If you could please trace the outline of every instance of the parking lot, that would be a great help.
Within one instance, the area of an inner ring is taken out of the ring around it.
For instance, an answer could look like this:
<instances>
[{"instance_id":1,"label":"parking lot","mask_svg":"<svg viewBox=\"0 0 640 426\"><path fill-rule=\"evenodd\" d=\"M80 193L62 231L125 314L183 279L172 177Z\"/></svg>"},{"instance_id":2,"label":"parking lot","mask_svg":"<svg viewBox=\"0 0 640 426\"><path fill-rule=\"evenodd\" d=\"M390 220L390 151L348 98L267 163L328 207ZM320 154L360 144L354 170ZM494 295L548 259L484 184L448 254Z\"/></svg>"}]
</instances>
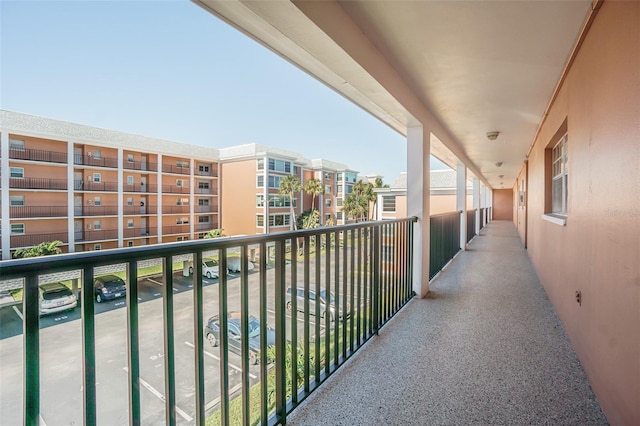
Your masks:
<instances>
[{"instance_id":1,"label":"parking lot","mask_svg":"<svg viewBox=\"0 0 640 426\"><path fill-rule=\"evenodd\" d=\"M40 338L41 422L46 425L82 424L82 343L80 307L73 310L42 317ZM128 387L127 314L125 298L95 304L97 403L98 422L105 424L128 424ZM160 279L148 278L138 281L139 306L141 409L144 424L164 424L164 367L162 283ZM195 406L193 308L193 279L177 273L173 275L177 420L179 424L193 424ZM0 309L1 328L0 355L0 424L22 424L22 329L20 307L14 306ZM215 409L220 399L220 347L210 347L205 339L205 397L207 409ZM204 320L218 313L218 280L203 278ZM227 288L227 305L229 310L240 310L240 280L238 274L230 274ZM229 352L229 370L230 394L239 388L241 382L242 362L237 354ZM259 275L256 270L249 274L249 313L259 317ZM268 275L267 302L268 322L274 324L274 275L271 269ZM250 366L249 375L252 384L259 380L259 366ZM298 335L303 333L302 315L298 315ZM310 317L310 333L314 338L315 318ZM291 321L287 320L286 334L291 336Z\"/></svg>"}]
</instances>

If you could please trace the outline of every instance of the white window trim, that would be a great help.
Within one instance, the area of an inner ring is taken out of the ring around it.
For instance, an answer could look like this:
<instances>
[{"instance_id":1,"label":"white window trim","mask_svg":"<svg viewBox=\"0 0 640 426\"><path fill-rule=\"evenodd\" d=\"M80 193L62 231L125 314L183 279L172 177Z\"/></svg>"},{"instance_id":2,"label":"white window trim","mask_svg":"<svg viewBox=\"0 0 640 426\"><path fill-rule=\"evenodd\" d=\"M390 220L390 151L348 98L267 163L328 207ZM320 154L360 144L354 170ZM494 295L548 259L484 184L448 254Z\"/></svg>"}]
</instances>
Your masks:
<instances>
[{"instance_id":1,"label":"white window trim","mask_svg":"<svg viewBox=\"0 0 640 426\"><path fill-rule=\"evenodd\" d=\"M561 226L566 226L567 221L567 217L556 214L542 214L542 219L548 222Z\"/></svg>"}]
</instances>

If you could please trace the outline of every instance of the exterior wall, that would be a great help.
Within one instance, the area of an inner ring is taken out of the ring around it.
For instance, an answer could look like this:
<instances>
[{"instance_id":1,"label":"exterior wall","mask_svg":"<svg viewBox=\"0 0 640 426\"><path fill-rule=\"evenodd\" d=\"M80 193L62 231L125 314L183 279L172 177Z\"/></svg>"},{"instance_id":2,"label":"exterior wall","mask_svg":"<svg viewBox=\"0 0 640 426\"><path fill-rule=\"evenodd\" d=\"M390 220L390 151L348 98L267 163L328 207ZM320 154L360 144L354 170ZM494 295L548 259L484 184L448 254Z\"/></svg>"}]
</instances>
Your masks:
<instances>
[{"instance_id":1,"label":"exterior wall","mask_svg":"<svg viewBox=\"0 0 640 426\"><path fill-rule=\"evenodd\" d=\"M263 194L263 188L257 188L256 177L256 159L248 159L248 160L225 163L221 164L221 192L220 197L227 201L221 204L221 226L227 236L251 234L251 229L256 233L263 233L264 229L256 227L256 214L264 212L262 208L256 208L256 194Z\"/></svg>"},{"instance_id":2,"label":"exterior wall","mask_svg":"<svg viewBox=\"0 0 640 426\"><path fill-rule=\"evenodd\" d=\"M527 210L528 198L528 193L527 164L526 162L518 177L513 189L514 193L513 202L514 200L513 217L514 223L523 242L526 248L528 243L527 240L527 226L528 214Z\"/></svg>"},{"instance_id":3,"label":"exterior wall","mask_svg":"<svg viewBox=\"0 0 640 426\"><path fill-rule=\"evenodd\" d=\"M502 189L498 190L493 190L493 220L506 220L513 221L513 190L509 189Z\"/></svg>"},{"instance_id":4,"label":"exterior wall","mask_svg":"<svg viewBox=\"0 0 640 426\"><path fill-rule=\"evenodd\" d=\"M640 424L640 128L640 48L640 2L616 2L604 1L563 83L534 144L528 163L528 249L540 279L564 326L603 409L612 425ZM565 227L541 219L545 209L545 150L566 120L568 132L568 215ZM576 303L576 290L581 292L582 303Z\"/></svg>"},{"instance_id":5,"label":"exterior wall","mask_svg":"<svg viewBox=\"0 0 640 426\"><path fill-rule=\"evenodd\" d=\"M436 195L432 194L430 198L430 215L434 215L443 213L452 212L456 211L456 197L455 192L454 194ZM467 195L467 210L471 210L473 207L473 195Z\"/></svg>"}]
</instances>

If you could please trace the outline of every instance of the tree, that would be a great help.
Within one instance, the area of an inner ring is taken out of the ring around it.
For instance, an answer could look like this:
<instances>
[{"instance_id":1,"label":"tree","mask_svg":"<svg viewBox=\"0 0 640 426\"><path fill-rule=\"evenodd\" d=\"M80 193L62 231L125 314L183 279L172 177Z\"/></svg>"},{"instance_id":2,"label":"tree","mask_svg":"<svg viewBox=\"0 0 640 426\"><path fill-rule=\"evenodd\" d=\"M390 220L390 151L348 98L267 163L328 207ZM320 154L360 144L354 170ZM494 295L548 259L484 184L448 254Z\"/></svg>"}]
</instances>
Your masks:
<instances>
[{"instance_id":1,"label":"tree","mask_svg":"<svg viewBox=\"0 0 640 426\"><path fill-rule=\"evenodd\" d=\"M304 188L304 192L312 196L312 210L315 210L315 200L317 196L324 193L324 189L321 181L317 179L310 179L305 183Z\"/></svg>"},{"instance_id":2,"label":"tree","mask_svg":"<svg viewBox=\"0 0 640 426\"><path fill-rule=\"evenodd\" d=\"M373 185L360 180L353 186L352 191L345 199L342 211L348 217L352 217L356 219L356 222L363 221L369 217L369 211L370 203L373 192Z\"/></svg>"},{"instance_id":3,"label":"tree","mask_svg":"<svg viewBox=\"0 0 640 426\"><path fill-rule=\"evenodd\" d=\"M320 227L319 222L320 215L318 210L312 209L304 212L301 216L302 220L301 219L302 224L301 229L311 229Z\"/></svg>"},{"instance_id":4,"label":"tree","mask_svg":"<svg viewBox=\"0 0 640 426\"><path fill-rule=\"evenodd\" d=\"M62 250L58 247L64 243L60 240L56 240L51 242L43 242L35 246L27 248L21 248L16 250L13 255L14 258L28 258L35 257L58 254L62 253Z\"/></svg>"},{"instance_id":5,"label":"tree","mask_svg":"<svg viewBox=\"0 0 640 426\"><path fill-rule=\"evenodd\" d=\"M286 197L290 200L291 218L291 223L294 230L297 229L296 218L293 203L294 193L301 191L302 187L300 182L296 176L292 175L288 175L281 179L278 192L280 196Z\"/></svg>"},{"instance_id":6,"label":"tree","mask_svg":"<svg viewBox=\"0 0 640 426\"><path fill-rule=\"evenodd\" d=\"M220 228L216 228L218 229L213 229L209 231L204 235L204 239L210 239L222 237L225 235L223 233L224 229Z\"/></svg>"},{"instance_id":7,"label":"tree","mask_svg":"<svg viewBox=\"0 0 640 426\"><path fill-rule=\"evenodd\" d=\"M373 193L373 203L371 219L375 220L376 218L377 220L377 192L376 194L374 190ZM373 183L373 189L388 188L389 188L389 184L384 184L382 178L377 178L376 177L374 185Z\"/></svg>"}]
</instances>

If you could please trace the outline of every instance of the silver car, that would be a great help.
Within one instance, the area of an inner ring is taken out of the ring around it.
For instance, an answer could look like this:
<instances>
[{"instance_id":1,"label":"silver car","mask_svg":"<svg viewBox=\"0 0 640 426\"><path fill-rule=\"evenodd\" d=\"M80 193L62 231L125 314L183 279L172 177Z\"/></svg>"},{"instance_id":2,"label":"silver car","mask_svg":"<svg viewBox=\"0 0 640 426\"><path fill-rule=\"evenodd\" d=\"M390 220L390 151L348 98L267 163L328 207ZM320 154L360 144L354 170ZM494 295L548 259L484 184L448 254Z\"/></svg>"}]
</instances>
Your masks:
<instances>
[{"instance_id":1,"label":"silver car","mask_svg":"<svg viewBox=\"0 0 640 426\"><path fill-rule=\"evenodd\" d=\"M61 283L56 282L39 285L40 305L40 314L42 315L49 314L76 308L77 304L76 296L66 286Z\"/></svg>"},{"instance_id":2,"label":"silver car","mask_svg":"<svg viewBox=\"0 0 640 426\"><path fill-rule=\"evenodd\" d=\"M316 297L315 290L310 289L308 293L310 315L315 315L316 311L316 301L319 301L320 306L319 309L321 318L324 319L328 311L330 321L334 323L336 316L336 302L334 293L330 292L327 293L326 289L321 289L319 298ZM304 288L297 288L297 308L298 312L304 312L304 307L306 294ZM289 312L293 311L292 298L292 290L290 286L286 293L286 305ZM340 306L340 301L338 301L338 308L337 317L340 322L344 319L344 313ZM346 318L350 318L350 306L347 302L346 307Z\"/></svg>"}]
</instances>

